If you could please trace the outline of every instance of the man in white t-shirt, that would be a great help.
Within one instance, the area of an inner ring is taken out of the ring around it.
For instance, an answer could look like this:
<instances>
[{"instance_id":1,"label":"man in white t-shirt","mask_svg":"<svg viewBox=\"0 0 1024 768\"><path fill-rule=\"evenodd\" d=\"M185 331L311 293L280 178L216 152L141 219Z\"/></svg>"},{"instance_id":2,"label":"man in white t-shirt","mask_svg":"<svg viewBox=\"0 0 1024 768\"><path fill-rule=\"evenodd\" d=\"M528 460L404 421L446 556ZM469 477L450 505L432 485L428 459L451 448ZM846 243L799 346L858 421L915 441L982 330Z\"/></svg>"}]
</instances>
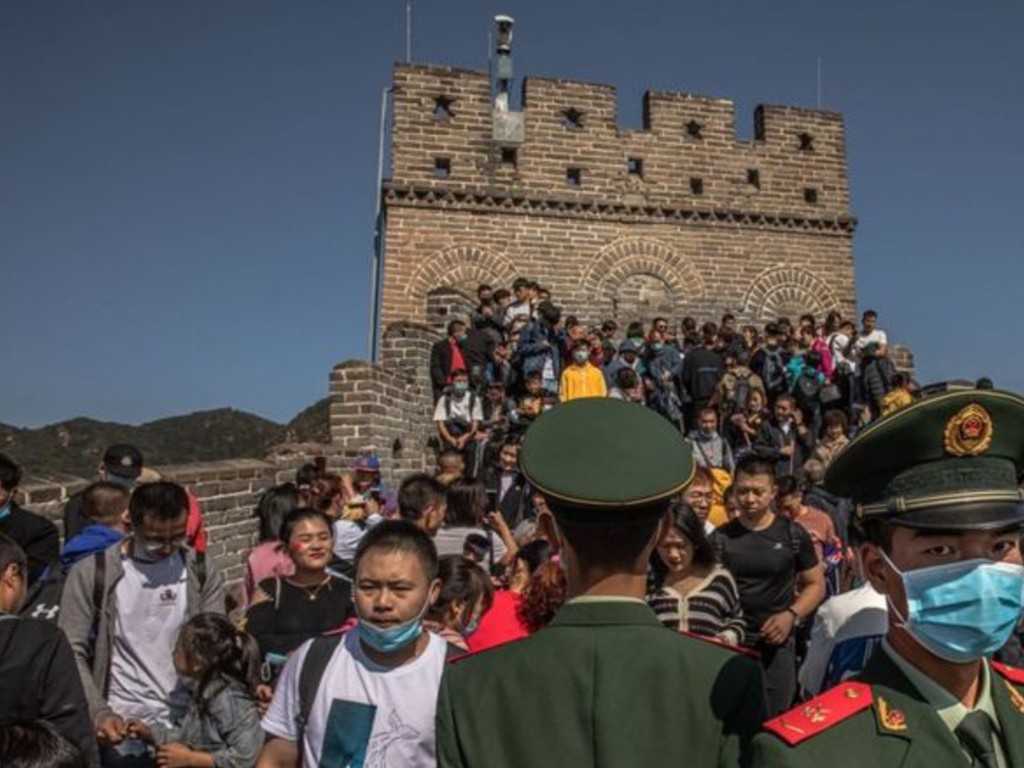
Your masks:
<instances>
[{"instance_id":1,"label":"man in white t-shirt","mask_svg":"<svg viewBox=\"0 0 1024 768\"><path fill-rule=\"evenodd\" d=\"M423 631L422 617L440 593L436 550L428 535L408 521L385 521L367 531L357 550L354 597L359 624L340 639L323 668L315 694L309 696L308 717L301 712L300 693L304 664L316 656L310 652L317 640L305 643L287 662L262 725L269 737L256 768L304 768L355 766L366 768L432 768L436 765L435 742L436 700L446 659L447 643L440 637ZM304 719L306 724L301 732L298 723Z\"/></svg>"},{"instance_id":2,"label":"man in white t-shirt","mask_svg":"<svg viewBox=\"0 0 1024 768\"><path fill-rule=\"evenodd\" d=\"M483 420L482 399L470 389L468 372L463 369L452 370L452 385L438 400L433 418L445 447L450 447L458 451L463 451L470 445Z\"/></svg>"},{"instance_id":3,"label":"man in white t-shirt","mask_svg":"<svg viewBox=\"0 0 1024 768\"><path fill-rule=\"evenodd\" d=\"M179 677L172 658L179 628L194 615L206 612L224 613L223 578L213 565L185 545L189 502L186 490L175 483L160 481L135 488L129 503L132 533L109 548L77 562L68 573L63 590L59 622L73 649L106 768L144 765L145 746L129 736L126 723L130 718L152 725L170 725L183 715L191 698L186 682Z\"/></svg>"},{"instance_id":4,"label":"man in white t-shirt","mask_svg":"<svg viewBox=\"0 0 1024 768\"><path fill-rule=\"evenodd\" d=\"M869 309L862 314L862 329L856 340L855 347L859 353L870 343L875 343L883 346L887 345L887 334L882 330L877 328L877 312Z\"/></svg>"}]
</instances>

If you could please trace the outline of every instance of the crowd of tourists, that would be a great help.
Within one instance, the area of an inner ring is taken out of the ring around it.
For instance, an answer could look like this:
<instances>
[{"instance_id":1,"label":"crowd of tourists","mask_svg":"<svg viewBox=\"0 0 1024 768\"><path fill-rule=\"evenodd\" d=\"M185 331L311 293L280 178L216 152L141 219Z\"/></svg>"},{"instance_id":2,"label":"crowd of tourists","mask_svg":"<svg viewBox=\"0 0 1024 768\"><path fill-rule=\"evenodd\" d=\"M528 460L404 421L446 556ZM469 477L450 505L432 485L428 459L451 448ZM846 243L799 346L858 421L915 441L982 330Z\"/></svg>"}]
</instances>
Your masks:
<instances>
[{"instance_id":1,"label":"crowd of tourists","mask_svg":"<svg viewBox=\"0 0 1024 768\"><path fill-rule=\"evenodd\" d=\"M61 540L56 525L16 503L21 467L0 455L0 765L16 768L281 768L363 766L637 765L672 757L691 765L749 765L757 756L755 733L791 708L864 673L890 627L890 599L875 588L859 552L873 535L855 521L856 492L836 493L835 466L875 421L889 422L927 400L894 366L875 312L865 312L858 326L835 313L740 326L732 315L700 325L691 318L589 326L562 312L536 283L519 279L509 290L480 286L473 316L452 322L431 353L430 376L435 395L436 467L388 486L372 449L336 473L314 463L262 494L255 509L260 540L247 555L244 582L229 591L208 552L201 505L188 489L158 476L132 445L110 446L95 481L67 503ZM1012 627L988 656L1013 664L1021 659L1019 609ZM1016 766L1016 747L998 755L987 767ZM587 718L564 701L587 701ZM606 711L597 703L613 691L615 704Z\"/></svg>"}]
</instances>

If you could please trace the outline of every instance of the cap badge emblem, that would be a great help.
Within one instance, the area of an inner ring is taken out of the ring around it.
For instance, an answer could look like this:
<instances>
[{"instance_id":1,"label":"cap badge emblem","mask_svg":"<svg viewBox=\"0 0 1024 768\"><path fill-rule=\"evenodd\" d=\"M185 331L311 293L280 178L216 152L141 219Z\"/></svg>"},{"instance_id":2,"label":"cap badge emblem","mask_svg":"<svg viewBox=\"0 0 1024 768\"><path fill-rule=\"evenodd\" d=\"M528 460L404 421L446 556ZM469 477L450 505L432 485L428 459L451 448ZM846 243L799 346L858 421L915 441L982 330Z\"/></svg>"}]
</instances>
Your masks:
<instances>
[{"instance_id":1,"label":"cap badge emblem","mask_svg":"<svg viewBox=\"0 0 1024 768\"><path fill-rule=\"evenodd\" d=\"M981 405L971 404L962 409L946 423L944 437L944 446L947 453L953 456L976 456L984 453L990 448L993 435L993 422L988 412Z\"/></svg>"}]
</instances>

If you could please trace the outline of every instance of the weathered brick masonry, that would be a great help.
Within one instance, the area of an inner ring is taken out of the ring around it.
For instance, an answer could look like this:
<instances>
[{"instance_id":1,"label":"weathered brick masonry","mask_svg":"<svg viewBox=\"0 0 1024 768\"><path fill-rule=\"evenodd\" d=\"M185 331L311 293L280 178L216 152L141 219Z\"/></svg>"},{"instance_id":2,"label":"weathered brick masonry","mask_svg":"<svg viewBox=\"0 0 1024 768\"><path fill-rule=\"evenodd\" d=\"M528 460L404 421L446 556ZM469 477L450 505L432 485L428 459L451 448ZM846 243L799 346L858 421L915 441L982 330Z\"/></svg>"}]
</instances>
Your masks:
<instances>
[{"instance_id":1,"label":"weathered brick masonry","mask_svg":"<svg viewBox=\"0 0 1024 768\"><path fill-rule=\"evenodd\" d=\"M749 321L837 309L848 315L856 311L852 240L856 222L850 213L843 121L839 114L786 107L758 106L753 141L738 140L732 102L680 93L647 92L642 130L619 129L614 87L542 78L527 78L522 91L523 141L496 141L488 73L404 63L395 68L393 88L392 175L381 190L386 221L379 366L349 361L332 372L332 440L351 455L366 442L378 445L389 477L429 466L430 390L426 377L429 347L452 315L465 316L477 283L508 287L517 276L534 278L551 290L555 301L588 322L613 317L621 324L654 316L716 318L728 310Z\"/></svg>"},{"instance_id":2,"label":"weathered brick masonry","mask_svg":"<svg viewBox=\"0 0 1024 768\"><path fill-rule=\"evenodd\" d=\"M489 76L483 72L402 63L395 68L393 88L392 175L381 191L386 222L379 365L350 359L330 373L331 446L286 446L266 461L242 460L160 469L167 476L193 488L206 514L212 556L233 582L241 576L243 557L256 536L251 511L264 488L294 477L294 469L315 455L326 455L332 468L346 468L361 449L376 445L388 483L431 464L427 443L433 433L428 351L450 317L467 315L478 282L508 287L518 275L534 278L550 289L556 302L590 322L613 316L620 324L664 314L677 321L686 314L703 321L729 310L748 321L836 308L850 316L855 310L853 239L842 116L834 113L775 106L757 108L753 141L737 140L732 102L668 91L645 94L642 130L619 129L614 87L545 78L527 78L522 91L523 141L496 141ZM57 520L64 500L85 482L55 477L25 484L26 504Z\"/></svg>"}]
</instances>

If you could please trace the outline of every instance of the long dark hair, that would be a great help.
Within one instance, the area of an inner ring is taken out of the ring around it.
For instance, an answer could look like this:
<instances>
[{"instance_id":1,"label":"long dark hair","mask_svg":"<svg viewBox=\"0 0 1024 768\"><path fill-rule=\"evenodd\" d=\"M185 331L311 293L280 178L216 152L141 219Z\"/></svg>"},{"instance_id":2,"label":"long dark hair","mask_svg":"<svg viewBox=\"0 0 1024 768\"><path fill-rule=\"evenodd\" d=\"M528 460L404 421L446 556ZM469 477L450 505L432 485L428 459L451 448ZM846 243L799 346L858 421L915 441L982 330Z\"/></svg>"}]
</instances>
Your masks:
<instances>
[{"instance_id":1,"label":"long dark hair","mask_svg":"<svg viewBox=\"0 0 1024 768\"><path fill-rule=\"evenodd\" d=\"M458 600L465 603L464 612L460 619L465 626L477 603L483 599L481 616L489 610L493 601L493 589L488 576L484 570L471 560L461 555L449 555L440 557L438 576L443 584L437 600L427 612L426 618L443 623L453 602Z\"/></svg>"},{"instance_id":2,"label":"long dark hair","mask_svg":"<svg viewBox=\"0 0 1024 768\"><path fill-rule=\"evenodd\" d=\"M256 507L256 515L259 520L259 540L263 542L275 540L280 532L281 524L287 513L298 506L298 491L294 483L286 483L268 488L261 496Z\"/></svg>"},{"instance_id":3,"label":"long dark hair","mask_svg":"<svg viewBox=\"0 0 1024 768\"><path fill-rule=\"evenodd\" d=\"M196 700L200 709L205 711L207 690L218 677L225 677L241 683L250 694L254 694L259 681L260 654L255 638L237 629L226 617L212 613L202 613L191 618L181 629L178 640L188 665L196 668L198 679L196 691Z\"/></svg>"},{"instance_id":4,"label":"long dark hair","mask_svg":"<svg viewBox=\"0 0 1024 768\"><path fill-rule=\"evenodd\" d=\"M543 539L537 539L526 544L519 548L515 555L516 559L523 561L530 576L544 563L549 561L553 552L553 548L547 540Z\"/></svg>"},{"instance_id":5,"label":"long dark hair","mask_svg":"<svg viewBox=\"0 0 1024 768\"><path fill-rule=\"evenodd\" d=\"M705 534L703 525L690 506L680 503L675 503L670 508L673 526L691 543L694 551L693 564L707 567L715 565L717 561L716 552ZM653 592L663 587L668 574L668 569L655 548L651 555L649 564L650 568L649 590Z\"/></svg>"},{"instance_id":6,"label":"long dark hair","mask_svg":"<svg viewBox=\"0 0 1024 768\"><path fill-rule=\"evenodd\" d=\"M448 491L447 504L446 523L451 526L470 527L480 527L487 510L487 495L485 486L482 481L459 478L453 482Z\"/></svg>"}]
</instances>

